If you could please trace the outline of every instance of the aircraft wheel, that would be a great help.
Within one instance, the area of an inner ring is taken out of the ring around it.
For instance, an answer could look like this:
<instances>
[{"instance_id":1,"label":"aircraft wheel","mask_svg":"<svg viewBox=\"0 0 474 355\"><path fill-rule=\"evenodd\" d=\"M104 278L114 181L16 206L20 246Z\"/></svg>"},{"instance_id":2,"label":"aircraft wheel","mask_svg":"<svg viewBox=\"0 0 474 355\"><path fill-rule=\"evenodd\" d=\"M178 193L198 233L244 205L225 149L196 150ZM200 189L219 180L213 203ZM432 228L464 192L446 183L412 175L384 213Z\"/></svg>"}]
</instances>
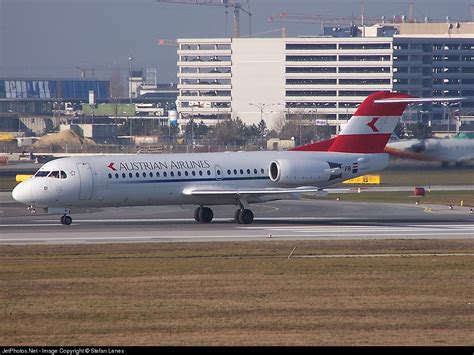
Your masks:
<instances>
[{"instance_id":1,"label":"aircraft wheel","mask_svg":"<svg viewBox=\"0 0 474 355\"><path fill-rule=\"evenodd\" d=\"M240 210L236 210L234 214L234 222L240 224L241 222L239 220L239 216L242 210L238 209Z\"/></svg>"},{"instance_id":2,"label":"aircraft wheel","mask_svg":"<svg viewBox=\"0 0 474 355\"><path fill-rule=\"evenodd\" d=\"M198 212L200 222L203 223L208 223L212 221L213 217L213 212L211 208L207 207L201 207L199 213Z\"/></svg>"},{"instance_id":3,"label":"aircraft wheel","mask_svg":"<svg viewBox=\"0 0 474 355\"><path fill-rule=\"evenodd\" d=\"M203 208L201 207L199 207L195 209L194 214L194 218L197 222L201 222L199 217L201 209Z\"/></svg>"},{"instance_id":4,"label":"aircraft wheel","mask_svg":"<svg viewBox=\"0 0 474 355\"><path fill-rule=\"evenodd\" d=\"M253 222L254 216L253 212L252 211L248 209L244 209L239 212L239 216L238 219L240 224L250 224Z\"/></svg>"},{"instance_id":5,"label":"aircraft wheel","mask_svg":"<svg viewBox=\"0 0 474 355\"><path fill-rule=\"evenodd\" d=\"M61 216L60 220L61 224L66 225L71 225L72 222L72 218L71 217L67 215L62 215L64 216Z\"/></svg>"}]
</instances>

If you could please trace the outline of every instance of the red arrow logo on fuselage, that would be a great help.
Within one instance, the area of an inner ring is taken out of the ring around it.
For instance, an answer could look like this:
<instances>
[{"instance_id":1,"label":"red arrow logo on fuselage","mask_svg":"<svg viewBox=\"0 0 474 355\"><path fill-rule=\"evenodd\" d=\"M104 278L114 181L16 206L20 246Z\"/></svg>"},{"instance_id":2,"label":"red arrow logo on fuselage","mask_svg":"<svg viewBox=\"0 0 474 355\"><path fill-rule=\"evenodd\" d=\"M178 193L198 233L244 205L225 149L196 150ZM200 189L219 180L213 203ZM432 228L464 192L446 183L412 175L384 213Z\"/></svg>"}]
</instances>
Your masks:
<instances>
[{"instance_id":1,"label":"red arrow logo on fuselage","mask_svg":"<svg viewBox=\"0 0 474 355\"><path fill-rule=\"evenodd\" d=\"M376 123L379 119L379 117L374 117L368 124L367 122L367 126L369 126L372 130L374 132L379 132L378 128L375 125Z\"/></svg>"},{"instance_id":2,"label":"red arrow logo on fuselage","mask_svg":"<svg viewBox=\"0 0 474 355\"><path fill-rule=\"evenodd\" d=\"M117 170L114 166L114 165L113 161L112 163L109 163L109 165L107 167L114 171L118 171Z\"/></svg>"}]
</instances>

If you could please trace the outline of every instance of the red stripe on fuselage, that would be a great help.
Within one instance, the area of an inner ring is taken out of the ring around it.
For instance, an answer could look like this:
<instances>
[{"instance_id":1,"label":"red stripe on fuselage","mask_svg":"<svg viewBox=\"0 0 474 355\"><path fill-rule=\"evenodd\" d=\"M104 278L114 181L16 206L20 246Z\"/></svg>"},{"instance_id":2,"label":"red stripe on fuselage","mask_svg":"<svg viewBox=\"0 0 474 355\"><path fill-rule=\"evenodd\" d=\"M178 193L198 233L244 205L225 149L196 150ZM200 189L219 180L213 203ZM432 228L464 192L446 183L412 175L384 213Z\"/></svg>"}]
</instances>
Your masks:
<instances>
[{"instance_id":1,"label":"red stripe on fuselage","mask_svg":"<svg viewBox=\"0 0 474 355\"><path fill-rule=\"evenodd\" d=\"M389 147L384 147L384 152L392 156L402 158L407 158L415 160L426 161L436 161L436 159L422 154L403 150L393 148Z\"/></svg>"},{"instance_id":2,"label":"red stripe on fuselage","mask_svg":"<svg viewBox=\"0 0 474 355\"><path fill-rule=\"evenodd\" d=\"M382 153L391 135L390 132L386 134L359 134L339 135L328 150L333 152L356 153Z\"/></svg>"}]
</instances>

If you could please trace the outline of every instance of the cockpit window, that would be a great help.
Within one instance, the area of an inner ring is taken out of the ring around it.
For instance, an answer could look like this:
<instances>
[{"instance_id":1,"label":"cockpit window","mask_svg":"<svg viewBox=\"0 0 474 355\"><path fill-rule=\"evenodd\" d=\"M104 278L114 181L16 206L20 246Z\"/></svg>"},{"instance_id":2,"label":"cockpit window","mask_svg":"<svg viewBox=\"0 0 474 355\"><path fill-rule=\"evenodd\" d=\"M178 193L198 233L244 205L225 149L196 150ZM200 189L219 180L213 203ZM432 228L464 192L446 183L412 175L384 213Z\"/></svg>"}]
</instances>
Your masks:
<instances>
[{"instance_id":1,"label":"cockpit window","mask_svg":"<svg viewBox=\"0 0 474 355\"><path fill-rule=\"evenodd\" d=\"M33 176L38 177L45 177L47 176L51 178L64 179L68 178L66 172L62 171L39 171Z\"/></svg>"},{"instance_id":2,"label":"cockpit window","mask_svg":"<svg viewBox=\"0 0 474 355\"><path fill-rule=\"evenodd\" d=\"M35 175L35 177L45 177L49 175L50 173L50 171L38 171Z\"/></svg>"}]
</instances>

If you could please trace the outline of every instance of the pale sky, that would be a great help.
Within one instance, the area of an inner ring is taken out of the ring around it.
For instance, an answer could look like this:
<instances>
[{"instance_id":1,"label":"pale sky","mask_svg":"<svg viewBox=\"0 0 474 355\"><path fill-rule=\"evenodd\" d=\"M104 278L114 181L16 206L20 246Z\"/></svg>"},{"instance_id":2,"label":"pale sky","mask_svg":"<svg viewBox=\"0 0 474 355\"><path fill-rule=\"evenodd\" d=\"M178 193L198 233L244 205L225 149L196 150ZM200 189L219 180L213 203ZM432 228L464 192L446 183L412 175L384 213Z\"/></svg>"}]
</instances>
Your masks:
<instances>
[{"instance_id":1,"label":"pale sky","mask_svg":"<svg viewBox=\"0 0 474 355\"><path fill-rule=\"evenodd\" d=\"M134 69L149 67L157 68L159 82L176 82L177 61L176 46L158 46L158 38L169 39L203 37L228 37L232 31L232 12L229 8L227 26L224 6L204 6L158 3L154 0L0 0L0 77L80 78L80 71L75 67L94 68L95 78L110 79L111 68L119 67L124 80L128 72L130 55L134 56L133 65ZM284 12L295 15L360 16L361 0L249 0L252 17L252 34L285 27L289 36L320 34L320 24L285 24L268 22L268 18ZM471 20L470 0L414 0L414 16L420 18L426 17L444 19L449 16L453 19ZM409 1L383 0L376 1L364 0L365 16L390 18L394 15L408 15ZM241 11L241 37L249 36L249 17ZM237 0L245 9L247 0ZM271 36L279 36L279 32L273 32ZM90 70L87 75L92 75Z\"/></svg>"}]
</instances>

